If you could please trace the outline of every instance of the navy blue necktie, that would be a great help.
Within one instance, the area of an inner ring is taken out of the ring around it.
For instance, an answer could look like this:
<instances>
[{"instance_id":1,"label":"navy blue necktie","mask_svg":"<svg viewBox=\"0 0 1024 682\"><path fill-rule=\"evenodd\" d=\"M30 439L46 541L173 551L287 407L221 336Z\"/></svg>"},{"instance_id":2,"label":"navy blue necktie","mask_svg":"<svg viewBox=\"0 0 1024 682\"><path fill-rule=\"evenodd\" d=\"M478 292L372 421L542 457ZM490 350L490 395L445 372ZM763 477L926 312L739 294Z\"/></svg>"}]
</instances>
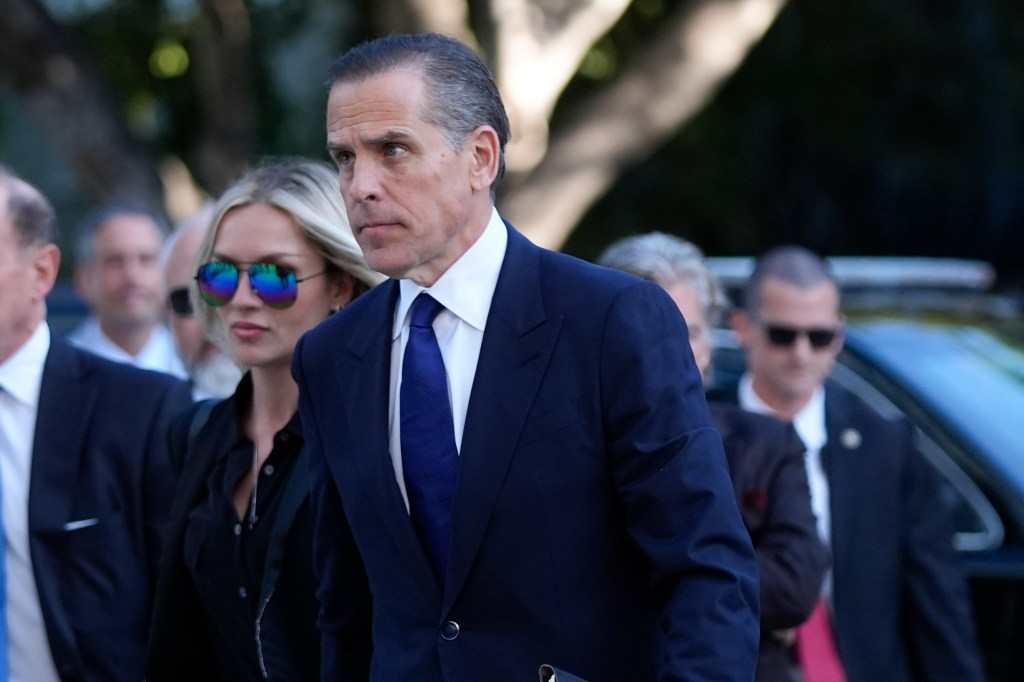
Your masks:
<instances>
[{"instance_id":1,"label":"navy blue necktie","mask_svg":"<svg viewBox=\"0 0 1024 682\"><path fill-rule=\"evenodd\" d=\"M452 508L458 459L445 367L432 325L433 320L444 307L426 293L420 293L411 306L409 334L404 355L400 395L401 437L403 472L412 520L440 582L444 583L451 533Z\"/></svg>"}]
</instances>

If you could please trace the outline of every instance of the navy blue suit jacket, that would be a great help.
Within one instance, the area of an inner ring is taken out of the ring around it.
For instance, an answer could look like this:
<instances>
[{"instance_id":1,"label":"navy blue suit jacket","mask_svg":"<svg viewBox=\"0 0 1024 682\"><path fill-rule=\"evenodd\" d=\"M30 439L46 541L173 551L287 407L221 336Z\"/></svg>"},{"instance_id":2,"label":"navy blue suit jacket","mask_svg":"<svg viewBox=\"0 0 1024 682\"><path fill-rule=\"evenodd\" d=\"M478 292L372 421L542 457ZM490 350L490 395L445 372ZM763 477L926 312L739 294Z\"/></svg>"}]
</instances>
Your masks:
<instances>
[{"instance_id":1,"label":"navy blue suit jacket","mask_svg":"<svg viewBox=\"0 0 1024 682\"><path fill-rule=\"evenodd\" d=\"M175 487L167 456L165 429L171 416L192 402L188 386L175 378L102 359L76 348L54 334L43 372L31 466L28 516L31 560L51 652L62 681L137 682L144 677L144 656L160 537Z\"/></svg>"},{"instance_id":2,"label":"navy blue suit jacket","mask_svg":"<svg viewBox=\"0 0 1024 682\"><path fill-rule=\"evenodd\" d=\"M690 353L685 326L672 300L656 285L535 247L512 229L484 334L461 445L449 569L444 586L436 581L402 500L389 453L388 409L391 336L398 282L381 284L301 339L294 362L317 509L315 561L320 581L323 680L522 680L535 678L540 664L550 663L588 680L751 680L758 636L756 563L737 510L718 434L710 426L700 378Z\"/></svg>"},{"instance_id":3,"label":"navy blue suit jacket","mask_svg":"<svg viewBox=\"0 0 1024 682\"><path fill-rule=\"evenodd\" d=\"M887 421L837 385L826 385L826 422L828 441L821 456L830 488L833 576L833 600L837 645L850 682L901 681L918 680L960 682L985 679L976 645L967 586L951 541L953 532L950 515L938 495L931 468L915 445L912 426L904 420Z\"/></svg>"}]
</instances>

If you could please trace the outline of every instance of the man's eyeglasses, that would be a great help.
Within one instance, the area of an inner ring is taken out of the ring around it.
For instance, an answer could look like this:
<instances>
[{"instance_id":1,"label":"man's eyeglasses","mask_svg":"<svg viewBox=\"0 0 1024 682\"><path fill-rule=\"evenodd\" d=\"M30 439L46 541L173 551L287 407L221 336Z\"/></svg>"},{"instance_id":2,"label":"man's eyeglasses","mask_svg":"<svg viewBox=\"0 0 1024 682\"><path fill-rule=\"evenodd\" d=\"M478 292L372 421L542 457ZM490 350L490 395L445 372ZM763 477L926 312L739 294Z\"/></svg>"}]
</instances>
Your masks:
<instances>
[{"instance_id":1,"label":"man's eyeglasses","mask_svg":"<svg viewBox=\"0 0 1024 682\"><path fill-rule=\"evenodd\" d=\"M840 332L840 328L819 328L803 329L781 325L766 323L761 323L772 346L787 347L792 346L799 335L806 335L812 348L817 349L824 349L832 344Z\"/></svg>"},{"instance_id":2,"label":"man's eyeglasses","mask_svg":"<svg viewBox=\"0 0 1024 682\"><path fill-rule=\"evenodd\" d=\"M188 287L180 287L169 292L168 299L169 305L173 313L180 317L190 317L193 313Z\"/></svg>"},{"instance_id":3,"label":"man's eyeglasses","mask_svg":"<svg viewBox=\"0 0 1024 682\"><path fill-rule=\"evenodd\" d=\"M269 306L279 309L288 308L296 301L298 290L297 284L327 273L324 271L298 279L294 270L288 267L272 263L254 262L244 269L248 274L250 285L258 298ZM228 303L236 293L239 284L240 270L238 264L227 262L210 262L199 267L196 278L200 295L206 303L212 306L222 306Z\"/></svg>"}]
</instances>

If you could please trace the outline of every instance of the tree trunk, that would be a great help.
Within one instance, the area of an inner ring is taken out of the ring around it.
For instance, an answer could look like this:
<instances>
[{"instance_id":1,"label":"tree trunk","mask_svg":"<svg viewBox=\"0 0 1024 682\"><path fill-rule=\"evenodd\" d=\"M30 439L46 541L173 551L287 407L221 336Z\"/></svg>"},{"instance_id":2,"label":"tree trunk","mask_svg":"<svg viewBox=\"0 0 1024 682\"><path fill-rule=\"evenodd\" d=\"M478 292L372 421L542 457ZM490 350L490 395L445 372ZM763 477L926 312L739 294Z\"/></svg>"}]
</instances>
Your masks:
<instances>
[{"instance_id":1,"label":"tree trunk","mask_svg":"<svg viewBox=\"0 0 1024 682\"><path fill-rule=\"evenodd\" d=\"M674 13L657 36L610 85L579 105L564 127L552 132L551 142L541 162L528 174L510 177L499 202L503 214L537 244L556 249L563 244L588 208L607 191L626 167L647 157L672 133L710 101L718 87L736 70L750 49L772 23L786 0L707 0L694 7L689 6Z\"/></svg>"},{"instance_id":2,"label":"tree trunk","mask_svg":"<svg viewBox=\"0 0 1024 682\"><path fill-rule=\"evenodd\" d=\"M199 27L192 44L193 64L190 70L196 86L196 98L198 105L198 124L190 137L189 159L192 172L202 186L216 196L230 185L246 169L249 156L257 149L254 94L250 82L251 19L243 0L200 0L201 17Z\"/></svg>"}]
</instances>

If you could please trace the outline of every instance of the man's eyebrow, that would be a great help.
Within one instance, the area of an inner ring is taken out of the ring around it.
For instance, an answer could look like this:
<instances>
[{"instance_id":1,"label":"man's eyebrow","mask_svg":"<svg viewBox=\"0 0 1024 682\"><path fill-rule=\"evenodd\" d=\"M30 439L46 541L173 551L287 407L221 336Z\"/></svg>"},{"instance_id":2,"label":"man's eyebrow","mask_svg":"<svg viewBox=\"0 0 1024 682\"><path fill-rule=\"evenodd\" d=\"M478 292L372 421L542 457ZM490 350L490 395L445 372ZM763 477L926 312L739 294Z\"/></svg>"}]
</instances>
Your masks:
<instances>
[{"instance_id":1,"label":"man's eyebrow","mask_svg":"<svg viewBox=\"0 0 1024 682\"><path fill-rule=\"evenodd\" d=\"M398 142L404 142L409 140L413 137L407 132L393 129L384 131L378 135L364 139L364 143L368 146L375 147L382 146L386 144Z\"/></svg>"},{"instance_id":2,"label":"man's eyebrow","mask_svg":"<svg viewBox=\"0 0 1024 682\"><path fill-rule=\"evenodd\" d=\"M407 143L415 137L409 132L397 129L389 129L371 137L362 138L360 142L363 146L375 148L395 143ZM326 146L328 153L332 155L336 152L351 151L353 147L353 143L348 143L336 142L328 140Z\"/></svg>"}]
</instances>

